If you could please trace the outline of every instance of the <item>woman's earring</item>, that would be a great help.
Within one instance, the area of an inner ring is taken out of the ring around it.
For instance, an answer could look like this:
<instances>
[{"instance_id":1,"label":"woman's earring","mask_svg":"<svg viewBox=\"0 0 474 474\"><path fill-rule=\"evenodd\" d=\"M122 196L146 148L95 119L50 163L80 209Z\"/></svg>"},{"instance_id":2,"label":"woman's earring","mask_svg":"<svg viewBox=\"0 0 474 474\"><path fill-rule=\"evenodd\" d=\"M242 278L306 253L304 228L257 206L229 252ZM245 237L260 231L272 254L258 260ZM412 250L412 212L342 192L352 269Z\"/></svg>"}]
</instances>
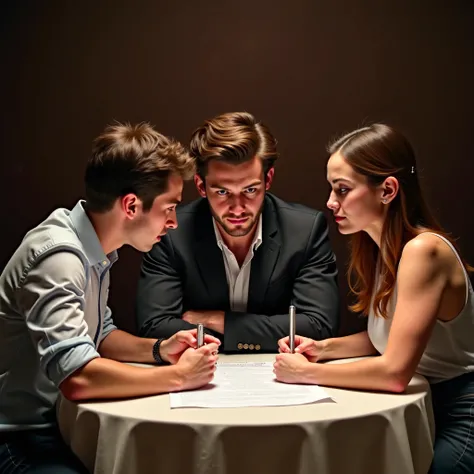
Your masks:
<instances>
[{"instance_id":1,"label":"woman's earring","mask_svg":"<svg viewBox=\"0 0 474 474\"><path fill-rule=\"evenodd\" d=\"M382 203L385 204L387 203L387 199L382 199Z\"/></svg>"}]
</instances>

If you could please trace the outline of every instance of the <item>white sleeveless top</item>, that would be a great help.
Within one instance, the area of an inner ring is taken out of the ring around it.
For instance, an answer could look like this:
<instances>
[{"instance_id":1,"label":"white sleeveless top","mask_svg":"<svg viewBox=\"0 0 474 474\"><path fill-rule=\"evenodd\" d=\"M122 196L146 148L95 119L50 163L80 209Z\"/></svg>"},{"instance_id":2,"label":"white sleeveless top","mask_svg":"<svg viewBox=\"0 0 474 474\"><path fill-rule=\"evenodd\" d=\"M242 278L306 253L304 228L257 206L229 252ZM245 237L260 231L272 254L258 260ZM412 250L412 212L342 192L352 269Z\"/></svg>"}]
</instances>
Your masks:
<instances>
[{"instance_id":1,"label":"white sleeveless top","mask_svg":"<svg viewBox=\"0 0 474 474\"><path fill-rule=\"evenodd\" d=\"M459 256L451 243L445 237L435 234L449 245L463 267L466 284L466 290L465 305L459 314L452 320L445 322L437 319L430 338L417 368L417 372L427 377L432 384L456 377L465 373L474 371L474 291L466 271ZM375 349L381 354L385 351L396 303L397 293L396 288L387 308L388 318L376 317L371 307L368 319L368 335Z\"/></svg>"}]
</instances>

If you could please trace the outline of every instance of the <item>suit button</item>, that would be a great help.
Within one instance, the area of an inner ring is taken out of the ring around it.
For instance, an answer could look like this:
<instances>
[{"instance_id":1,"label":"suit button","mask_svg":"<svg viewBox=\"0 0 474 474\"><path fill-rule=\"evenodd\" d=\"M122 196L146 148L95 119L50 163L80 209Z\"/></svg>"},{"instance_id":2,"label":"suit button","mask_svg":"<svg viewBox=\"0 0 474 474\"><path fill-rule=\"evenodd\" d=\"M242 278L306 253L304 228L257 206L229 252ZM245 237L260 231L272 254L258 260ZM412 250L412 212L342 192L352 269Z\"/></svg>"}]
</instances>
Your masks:
<instances>
[{"instance_id":1,"label":"suit button","mask_svg":"<svg viewBox=\"0 0 474 474\"><path fill-rule=\"evenodd\" d=\"M254 346L255 348L254 344L249 344L249 348L250 350L254 350Z\"/></svg>"},{"instance_id":2,"label":"suit button","mask_svg":"<svg viewBox=\"0 0 474 474\"><path fill-rule=\"evenodd\" d=\"M238 343L237 347L240 351L243 347L243 344L242 343Z\"/></svg>"},{"instance_id":3,"label":"suit button","mask_svg":"<svg viewBox=\"0 0 474 474\"><path fill-rule=\"evenodd\" d=\"M246 351L249 347L249 346L246 342L243 346L243 347Z\"/></svg>"},{"instance_id":4,"label":"suit button","mask_svg":"<svg viewBox=\"0 0 474 474\"><path fill-rule=\"evenodd\" d=\"M260 344L256 344L255 346L255 350L257 350L257 351L261 349L261 348Z\"/></svg>"}]
</instances>

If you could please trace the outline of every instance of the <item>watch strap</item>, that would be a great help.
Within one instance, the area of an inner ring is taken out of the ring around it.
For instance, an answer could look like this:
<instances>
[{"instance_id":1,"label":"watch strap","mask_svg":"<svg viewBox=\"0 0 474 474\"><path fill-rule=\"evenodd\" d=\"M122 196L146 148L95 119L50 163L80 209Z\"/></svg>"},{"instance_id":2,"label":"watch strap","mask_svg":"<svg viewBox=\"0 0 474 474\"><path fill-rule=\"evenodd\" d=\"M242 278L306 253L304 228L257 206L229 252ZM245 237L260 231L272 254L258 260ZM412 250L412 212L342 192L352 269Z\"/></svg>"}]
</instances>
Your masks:
<instances>
[{"instance_id":1,"label":"watch strap","mask_svg":"<svg viewBox=\"0 0 474 474\"><path fill-rule=\"evenodd\" d=\"M163 360L160 354L160 347L161 343L166 339L164 338L160 338L154 343L153 347L152 352L153 357L156 362L157 363L161 365L165 365L167 362Z\"/></svg>"}]
</instances>

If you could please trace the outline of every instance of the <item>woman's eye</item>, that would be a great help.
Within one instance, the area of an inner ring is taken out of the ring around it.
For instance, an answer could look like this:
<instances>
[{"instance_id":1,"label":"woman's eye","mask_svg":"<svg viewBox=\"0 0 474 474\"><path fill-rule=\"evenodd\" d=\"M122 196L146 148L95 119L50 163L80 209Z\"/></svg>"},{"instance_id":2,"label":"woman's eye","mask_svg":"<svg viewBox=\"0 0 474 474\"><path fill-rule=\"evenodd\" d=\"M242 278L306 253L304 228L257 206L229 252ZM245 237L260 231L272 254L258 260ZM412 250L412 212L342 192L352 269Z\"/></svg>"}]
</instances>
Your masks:
<instances>
[{"instance_id":1,"label":"woman's eye","mask_svg":"<svg viewBox=\"0 0 474 474\"><path fill-rule=\"evenodd\" d=\"M337 192L337 193L342 195L347 194L347 192L350 190L347 188L339 188Z\"/></svg>"}]
</instances>

